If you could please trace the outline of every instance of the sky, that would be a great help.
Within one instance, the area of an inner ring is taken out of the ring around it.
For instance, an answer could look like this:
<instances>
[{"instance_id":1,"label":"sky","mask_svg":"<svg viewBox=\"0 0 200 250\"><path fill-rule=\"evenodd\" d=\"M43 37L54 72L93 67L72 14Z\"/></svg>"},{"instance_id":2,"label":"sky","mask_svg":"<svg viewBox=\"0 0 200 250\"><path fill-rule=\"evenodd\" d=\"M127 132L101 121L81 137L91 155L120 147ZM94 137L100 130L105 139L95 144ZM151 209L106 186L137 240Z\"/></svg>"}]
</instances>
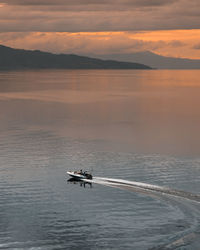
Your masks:
<instances>
[{"instance_id":1,"label":"sky","mask_svg":"<svg viewBox=\"0 0 200 250\"><path fill-rule=\"evenodd\" d=\"M0 0L0 44L16 48L35 49L57 53L71 53L89 55L126 54L143 51L151 51L160 55L187 58L200 59L200 0Z\"/></svg>"}]
</instances>

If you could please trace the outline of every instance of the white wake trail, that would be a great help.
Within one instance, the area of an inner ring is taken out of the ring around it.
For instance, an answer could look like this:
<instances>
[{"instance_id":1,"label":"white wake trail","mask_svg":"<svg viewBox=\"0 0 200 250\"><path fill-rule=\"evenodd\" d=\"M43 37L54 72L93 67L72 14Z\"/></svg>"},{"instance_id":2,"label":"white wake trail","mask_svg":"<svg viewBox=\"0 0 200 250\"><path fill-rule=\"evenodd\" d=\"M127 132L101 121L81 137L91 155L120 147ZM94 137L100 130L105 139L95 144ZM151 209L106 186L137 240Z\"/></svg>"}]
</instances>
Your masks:
<instances>
[{"instance_id":1,"label":"white wake trail","mask_svg":"<svg viewBox=\"0 0 200 250\"><path fill-rule=\"evenodd\" d=\"M87 182L103 185L108 186L116 187L124 189L126 189L138 192L150 192L154 194L156 193L163 194L167 194L167 195L179 197L200 203L200 195L189 192L173 189L168 187L164 187L141 182L122 180L124 179L119 179L100 177L93 177L93 179L91 180L84 180Z\"/></svg>"},{"instance_id":2,"label":"white wake trail","mask_svg":"<svg viewBox=\"0 0 200 250\"><path fill-rule=\"evenodd\" d=\"M186 214L186 217L189 217L191 222L191 226L183 232L177 235L174 235L169 243L165 245L161 245L152 249L156 250L167 249L175 249L179 247L186 246L189 244L199 244L199 238L200 234L199 229L199 212L200 194L196 194L189 192L182 191L167 187L163 187L158 185L154 185L146 183L133 181L129 181L121 179L108 178L100 177L93 177L93 180L84 180L84 181L92 183L111 187L118 188L134 192L141 193L141 194L155 197L159 198L163 198L171 201L171 203L176 205L179 204L179 208ZM192 201L193 204L185 202L183 201ZM180 197L182 199L176 199Z\"/></svg>"}]
</instances>

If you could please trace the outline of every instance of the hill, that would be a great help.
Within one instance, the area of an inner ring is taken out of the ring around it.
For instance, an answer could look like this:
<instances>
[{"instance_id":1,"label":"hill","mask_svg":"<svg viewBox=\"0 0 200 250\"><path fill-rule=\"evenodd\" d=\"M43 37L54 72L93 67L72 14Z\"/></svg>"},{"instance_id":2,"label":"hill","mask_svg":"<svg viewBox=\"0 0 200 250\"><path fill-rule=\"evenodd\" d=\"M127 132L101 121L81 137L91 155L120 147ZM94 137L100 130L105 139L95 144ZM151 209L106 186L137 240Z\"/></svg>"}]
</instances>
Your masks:
<instances>
[{"instance_id":1,"label":"hill","mask_svg":"<svg viewBox=\"0 0 200 250\"><path fill-rule=\"evenodd\" d=\"M33 51L29 50L15 49L1 45L0 46L0 70L26 69L150 69L150 67L139 63L125 62L118 61L112 60L105 60L70 54L54 54L46 52L38 51L39 50Z\"/></svg>"},{"instance_id":2,"label":"hill","mask_svg":"<svg viewBox=\"0 0 200 250\"><path fill-rule=\"evenodd\" d=\"M162 69L200 69L200 60L196 60L184 58L167 57L156 54L149 51L143 51L145 52L140 52L128 54L110 54L101 56L100 58L105 59L109 58L115 60L120 60L130 62L135 62L143 64L146 64L153 68Z\"/></svg>"}]
</instances>

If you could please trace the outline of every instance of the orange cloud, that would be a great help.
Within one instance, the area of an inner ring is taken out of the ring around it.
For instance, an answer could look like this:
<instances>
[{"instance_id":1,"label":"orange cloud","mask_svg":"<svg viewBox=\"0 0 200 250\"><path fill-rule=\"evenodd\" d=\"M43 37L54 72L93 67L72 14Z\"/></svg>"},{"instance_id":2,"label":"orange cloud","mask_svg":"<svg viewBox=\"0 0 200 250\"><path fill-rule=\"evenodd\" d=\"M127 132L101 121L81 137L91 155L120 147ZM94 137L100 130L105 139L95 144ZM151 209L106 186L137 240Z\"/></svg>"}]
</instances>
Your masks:
<instances>
[{"instance_id":1,"label":"orange cloud","mask_svg":"<svg viewBox=\"0 0 200 250\"><path fill-rule=\"evenodd\" d=\"M91 55L116 54L131 53L141 51L146 51L148 50L162 55L169 56L187 58L200 58L200 50L197 50L197 44L199 44L200 38L200 30L169 30L163 31L127 32L80 32L76 33L64 32L10 32L0 33L0 43L9 46L17 48L36 49L57 53L70 53Z\"/></svg>"}]
</instances>

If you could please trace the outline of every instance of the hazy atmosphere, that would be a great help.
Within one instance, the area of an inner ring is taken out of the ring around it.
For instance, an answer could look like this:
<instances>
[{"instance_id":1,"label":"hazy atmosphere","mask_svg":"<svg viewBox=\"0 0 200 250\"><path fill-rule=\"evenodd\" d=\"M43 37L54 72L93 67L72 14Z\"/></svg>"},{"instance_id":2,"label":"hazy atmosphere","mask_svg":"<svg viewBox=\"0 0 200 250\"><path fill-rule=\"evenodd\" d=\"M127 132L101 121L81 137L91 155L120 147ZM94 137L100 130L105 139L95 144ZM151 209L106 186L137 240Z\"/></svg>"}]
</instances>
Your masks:
<instances>
[{"instance_id":1,"label":"hazy atmosphere","mask_svg":"<svg viewBox=\"0 0 200 250\"><path fill-rule=\"evenodd\" d=\"M200 250L200 59L200 0L0 0L0 191L0 250L159 250Z\"/></svg>"},{"instance_id":2,"label":"hazy atmosphere","mask_svg":"<svg viewBox=\"0 0 200 250\"><path fill-rule=\"evenodd\" d=\"M156 0L105 0L60 0L56 1L48 0L10 0L4 1L0 0L0 43L4 45L16 48L35 49L59 53L71 53L91 55L118 54L124 54L142 51L151 51L160 55L185 58L200 59L200 2L197 0L172 0L168 1Z\"/></svg>"}]
</instances>

